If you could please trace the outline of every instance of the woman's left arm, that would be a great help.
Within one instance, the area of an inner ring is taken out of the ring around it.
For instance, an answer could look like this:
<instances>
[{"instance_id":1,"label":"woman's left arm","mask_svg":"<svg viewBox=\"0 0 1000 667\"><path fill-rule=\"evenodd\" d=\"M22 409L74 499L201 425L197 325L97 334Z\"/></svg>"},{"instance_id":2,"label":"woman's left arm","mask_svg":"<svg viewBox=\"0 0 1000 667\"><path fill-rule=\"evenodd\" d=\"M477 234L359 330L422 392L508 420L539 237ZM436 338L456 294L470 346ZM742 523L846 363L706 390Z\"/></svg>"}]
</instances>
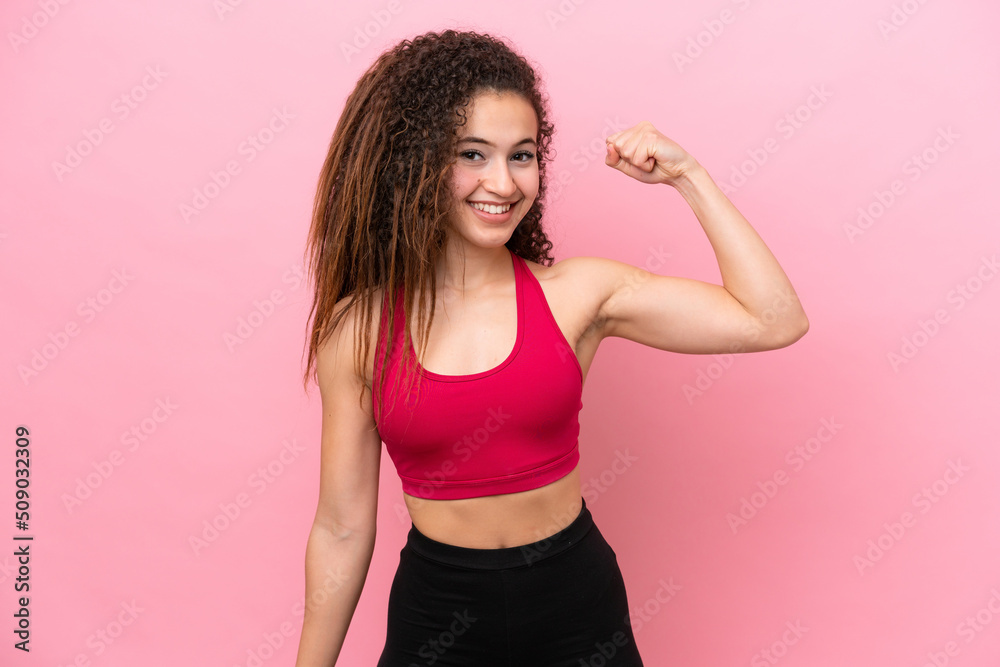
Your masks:
<instances>
[{"instance_id":1,"label":"woman's left arm","mask_svg":"<svg viewBox=\"0 0 1000 667\"><path fill-rule=\"evenodd\" d=\"M606 164L644 183L672 185L689 204L703 228L718 260L723 286L694 280L646 273L639 281L635 279L636 268L606 259L593 273L605 275L607 288L602 313L606 335L629 338L664 349L701 353L754 351L784 347L801 338L808 329L808 319L786 274L758 234L712 179L708 172L685 150L655 129L648 121L607 137Z\"/></svg>"}]
</instances>

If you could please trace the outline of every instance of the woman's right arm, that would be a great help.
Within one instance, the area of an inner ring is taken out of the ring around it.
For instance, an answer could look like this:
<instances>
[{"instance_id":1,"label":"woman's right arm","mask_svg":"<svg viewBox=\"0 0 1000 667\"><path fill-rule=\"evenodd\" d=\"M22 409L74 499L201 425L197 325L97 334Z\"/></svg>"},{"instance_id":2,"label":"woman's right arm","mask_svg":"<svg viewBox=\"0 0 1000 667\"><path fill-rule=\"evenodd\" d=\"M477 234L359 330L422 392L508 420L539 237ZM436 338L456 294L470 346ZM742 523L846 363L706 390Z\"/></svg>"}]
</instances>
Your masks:
<instances>
[{"instance_id":1,"label":"woman's right arm","mask_svg":"<svg viewBox=\"0 0 1000 667\"><path fill-rule=\"evenodd\" d=\"M322 420L319 503L307 544L305 560L305 614L295 667L330 667L335 665L364 585L374 550L381 443L372 415L370 390L366 389L362 407L357 400L364 381L354 373L354 352L353 317L347 316L317 353L317 376L322 399Z\"/></svg>"}]
</instances>

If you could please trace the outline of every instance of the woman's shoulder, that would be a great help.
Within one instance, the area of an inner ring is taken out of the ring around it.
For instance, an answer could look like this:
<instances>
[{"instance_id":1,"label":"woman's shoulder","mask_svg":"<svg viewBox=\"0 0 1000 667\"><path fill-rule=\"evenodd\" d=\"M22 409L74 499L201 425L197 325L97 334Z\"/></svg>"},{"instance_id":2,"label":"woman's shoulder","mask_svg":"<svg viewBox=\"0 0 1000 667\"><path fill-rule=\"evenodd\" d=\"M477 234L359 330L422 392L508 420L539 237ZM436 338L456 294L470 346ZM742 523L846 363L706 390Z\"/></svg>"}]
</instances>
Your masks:
<instances>
[{"instance_id":1,"label":"woman's shoulder","mask_svg":"<svg viewBox=\"0 0 1000 667\"><path fill-rule=\"evenodd\" d=\"M337 332L344 330L351 330L361 322L361 308L365 305L364 300L360 295L350 294L339 299L333 306L331 314L331 322L341 319L336 326ZM372 320L373 324L377 326L385 291L383 287L373 287L370 291L370 302L368 306L369 316Z\"/></svg>"},{"instance_id":2,"label":"woman's shoulder","mask_svg":"<svg viewBox=\"0 0 1000 667\"><path fill-rule=\"evenodd\" d=\"M555 262L550 266L522 258L525 264L539 282L549 283L556 287L589 285L608 277L609 267L608 263L614 261L599 257L578 256L565 258Z\"/></svg>"},{"instance_id":3,"label":"woman's shoulder","mask_svg":"<svg viewBox=\"0 0 1000 667\"><path fill-rule=\"evenodd\" d=\"M337 301L332 308L330 323L336 322L334 330L327 335L317 349L317 356L321 355L327 359L336 354L344 354L346 358L353 358L357 351L358 334L356 329L365 324L361 316L364 300L353 295L346 295ZM374 357L379 328L382 302L385 291L382 287L372 288L369 310L371 324L368 333L368 357L363 365L367 369ZM366 385L370 379L365 375Z\"/></svg>"},{"instance_id":4,"label":"woman's shoulder","mask_svg":"<svg viewBox=\"0 0 1000 667\"><path fill-rule=\"evenodd\" d=\"M617 290L624 286L643 283L650 275L647 270L616 260L595 256L576 256L565 258L548 266L525 260L525 263L537 279L550 305L556 304L556 308L571 312L570 317L576 317L588 322L598 320L606 303Z\"/></svg>"}]
</instances>

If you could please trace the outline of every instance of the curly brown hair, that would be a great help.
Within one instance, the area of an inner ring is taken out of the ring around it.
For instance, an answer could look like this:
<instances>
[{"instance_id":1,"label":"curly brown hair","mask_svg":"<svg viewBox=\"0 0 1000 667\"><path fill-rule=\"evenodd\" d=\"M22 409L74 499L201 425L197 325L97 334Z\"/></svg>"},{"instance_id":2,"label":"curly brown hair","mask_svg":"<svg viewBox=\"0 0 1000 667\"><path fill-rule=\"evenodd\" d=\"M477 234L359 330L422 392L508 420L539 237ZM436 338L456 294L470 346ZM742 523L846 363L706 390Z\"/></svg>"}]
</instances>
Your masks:
<instances>
[{"instance_id":1,"label":"curly brown hair","mask_svg":"<svg viewBox=\"0 0 1000 667\"><path fill-rule=\"evenodd\" d=\"M551 267L551 244L542 227L547 165L554 128L548 120L548 101L532 65L505 42L490 35L448 29L404 40L380 55L360 79L348 98L335 130L319 178L306 250L308 274L316 286L310 316L308 355L303 384L317 378L315 368L317 349L327 340L350 309L359 305L360 326L355 326L355 372L363 378L362 366L369 353L376 290L383 288L388 299L386 329L392 331L399 286L403 288L405 321L413 316L410 304L420 287L418 338L427 341L435 307L435 267L445 248L447 220L453 206L449 183L456 158L457 128L465 123L466 108L480 92L515 92L531 104L537 116L538 196L504 246L521 257ZM409 359L410 332L407 326L402 350L404 365ZM386 345L380 380L384 382L391 346ZM337 313L335 307L344 297L351 297ZM408 377L412 383L415 368L410 363ZM424 318L429 293L429 318Z\"/></svg>"}]
</instances>

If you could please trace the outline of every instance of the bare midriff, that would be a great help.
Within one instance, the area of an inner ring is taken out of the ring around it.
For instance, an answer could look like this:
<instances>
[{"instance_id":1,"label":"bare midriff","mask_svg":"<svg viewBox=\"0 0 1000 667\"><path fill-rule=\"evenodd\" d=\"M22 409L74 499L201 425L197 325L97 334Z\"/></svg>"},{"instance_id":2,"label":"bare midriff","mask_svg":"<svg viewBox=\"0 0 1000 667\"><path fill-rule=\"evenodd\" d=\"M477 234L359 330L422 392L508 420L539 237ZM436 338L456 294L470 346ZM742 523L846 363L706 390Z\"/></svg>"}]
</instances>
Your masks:
<instances>
[{"instance_id":1,"label":"bare midriff","mask_svg":"<svg viewBox=\"0 0 1000 667\"><path fill-rule=\"evenodd\" d=\"M562 478L542 487L521 492L464 499L442 500L425 499L402 493L413 525L420 533L436 541L462 547L480 549L494 549L520 546L542 540L560 531L576 519L582 507L580 475L578 466Z\"/></svg>"}]
</instances>

